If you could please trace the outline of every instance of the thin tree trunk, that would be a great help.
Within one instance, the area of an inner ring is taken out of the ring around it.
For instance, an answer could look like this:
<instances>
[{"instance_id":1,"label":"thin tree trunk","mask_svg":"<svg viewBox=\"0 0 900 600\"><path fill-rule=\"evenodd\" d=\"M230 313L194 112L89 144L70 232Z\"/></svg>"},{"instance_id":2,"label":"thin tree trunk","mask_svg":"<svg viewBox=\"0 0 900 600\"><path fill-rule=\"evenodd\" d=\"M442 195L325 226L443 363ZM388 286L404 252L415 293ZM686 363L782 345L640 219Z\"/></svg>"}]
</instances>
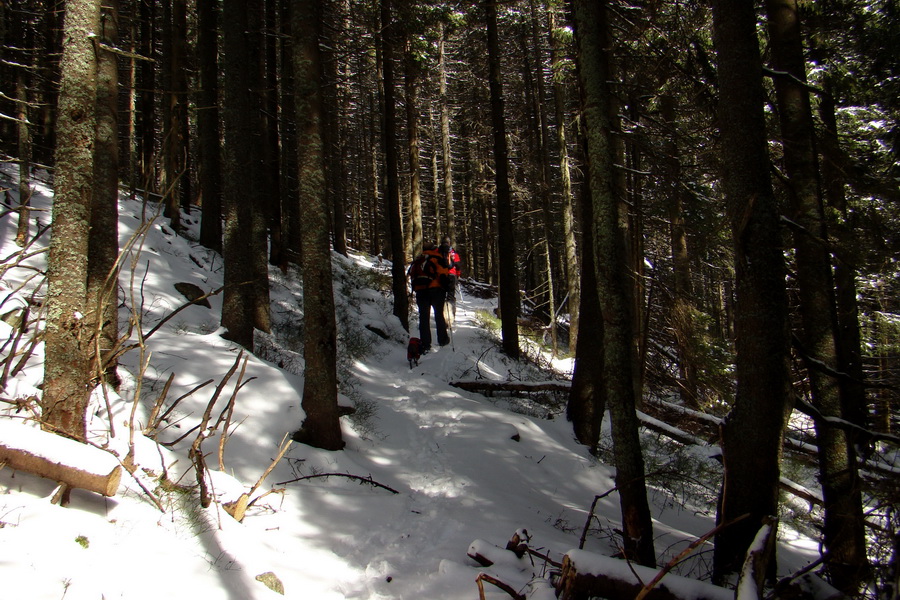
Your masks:
<instances>
[{"instance_id":1,"label":"thin tree trunk","mask_svg":"<svg viewBox=\"0 0 900 600\"><path fill-rule=\"evenodd\" d=\"M508 151L507 146L498 31L496 4L491 0L485 0L484 5L487 21L489 80L495 178L496 186L497 228L499 251L510 260L501 261L499 265L499 307L500 311L502 344L504 352L513 359L518 359L520 354L518 328L518 320L520 307L517 257L513 219L512 202L508 171Z\"/></svg>"},{"instance_id":2,"label":"thin tree trunk","mask_svg":"<svg viewBox=\"0 0 900 600\"><path fill-rule=\"evenodd\" d=\"M19 172L18 190L19 194L19 202L17 230L15 241L18 246L23 247L27 244L30 216L30 199L32 194L31 179L32 141L29 128L28 91L25 69L19 69L17 74L16 91L18 122L16 128L18 136ZM26 47L30 45L27 41Z\"/></svg>"},{"instance_id":3,"label":"thin tree trunk","mask_svg":"<svg viewBox=\"0 0 900 600\"><path fill-rule=\"evenodd\" d=\"M441 146L443 165L444 216L445 227L443 231L450 237L451 246L455 246L457 242L457 230L454 201L453 163L451 146L450 125L450 109L447 86L446 44L447 40L447 32L442 22L439 27L439 37L438 48L439 56L438 65L440 116Z\"/></svg>"},{"instance_id":4,"label":"thin tree trunk","mask_svg":"<svg viewBox=\"0 0 900 600\"><path fill-rule=\"evenodd\" d=\"M833 96L830 92L830 85L826 82L826 92L820 97L819 114L824 127L824 133L821 137L823 158L822 169L826 204L842 216L834 229L837 237L838 253L834 268L840 352L842 371L849 376L842 379L843 417L862 427L866 426L868 409L864 380L857 286L857 267L859 263L857 239L856 213L849 210L845 192L842 171L838 166L839 143Z\"/></svg>"},{"instance_id":5,"label":"thin tree trunk","mask_svg":"<svg viewBox=\"0 0 900 600\"><path fill-rule=\"evenodd\" d=\"M198 179L200 191L202 214L200 233L200 243L207 247L218 252L222 252L222 202L220 182L221 176L219 109L218 90L218 51L219 11L217 2L198 2L197 7L197 44L199 89L197 93L198 108L196 117L199 159Z\"/></svg>"},{"instance_id":6,"label":"thin tree trunk","mask_svg":"<svg viewBox=\"0 0 900 600\"><path fill-rule=\"evenodd\" d=\"M280 23L282 40L281 47L280 100L281 163L281 188L280 208L282 255L281 269L286 270L289 263L298 264L301 256L300 225L300 205L298 196L297 181L299 170L297 163L297 151L296 106L294 84L293 48L287 40L293 40L292 21L292 14L295 4L292 0L282 0L280 5L281 13Z\"/></svg>"},{"instance_id":7,"label":"thin tree trunk","mask_svg":"<svg viewBox=\"0 0 900 600\"><path fill-rule=\"evenodd\" d=\"M693 295L690 263L685 224L683 186L675 117L675 99L668 94L660 98L660 111L663 122L669 132L667 146L663 185L668 197L670 224L670 235L674 277L671 319L678 359L680 398L685 405L695 409L700 409L699 388L697 378L697 358L695 349L698 342L695 324L695 310L692 299Z\"/></svg>"},{"instance_id":8,"label":"thin tree trunk","mask_svg":"<svg viewBox=\"0 0 900 600\"><path fill-rule=\"evenodd\" d=\"M393 13L391 0L382 0L380 9L381 21L381 34L380 38L383 76L382 82L383 90L384 114L382 135L386 174L385 206L390 230L390 247L392 266L392 288L394 300L393 313L400 321L404 329L408 330L409 298L407 294L406 269L403 241L402 218L398 174L396 107L394 84L394 50L397 24Z\"/></svg>"},{"instance_id":9,"label":"thin tree trunk","mask_svg":"<svg viewBox=\"0 0 900 600\"><path fill-rule=\"evenodd\" d=\"M651 516L647 499L643 459L639 439L633 380L632 324L628 275L626 268L625 240L619 225L619 202L614 193L614 148L611 134L613 127L610 108L611 96L609 88L610 69L608 51L609 27L605 3L594 0L573 0L579 63L579 78L582 87L587 144L588 175L593 207L593 254L603 326L603 384L611 414L617 486L619 491L625 555L645 566L653 567L656 563Z\"/></svg>"},{"instance_id":10,"label":"thin tree trunk","mask_svg":"<svg viewBox=\"0 0 900 600\"><path fill-rule=\"evenodd\" d=\"M55 162L55 192L52 213L52 232L48 260L48 284L43 393L41 402L43 426L47 429L84 441L86 436L86 413L90 390L90 331L85 326L89 234L93 178L93 146L96 133L94 113L96 101L97 67L93 38L100 25L100 0L67 0L65 7L64 36L57 127L57 144Z\"/></svg>"},{"instance_id":11,"label":"thin tree trunk","mask_svg":"<svg viewBox=\"0 0 900 600\"><path fill-rule=\"evenodd\" d=\"M562 222L565 247L565 269L569 311L569 346L571 351L577 347L580 326L581 300L580 262L576 239L574 198L571 179L566 128L565 88L559 81L559 65L562 58L562 50L557 38L556 8L548 5L551 62L553 73L553 90L561 183L563 217Z\"/></svg>"},{"instance_id":12,"label":"thin tree trunk","mask_svg":"<svg viewBox=\"0 0 900 600\"><path fill-rule=\"evenodd\" d=\"M409 215L410 223L409 232L410 242L408 246L410 250L410 256L418 256L423 238L422 207L420 188L420 157L418 89L419 69L407 39L405 50L405 76L404 81L405 87L409 164L410 174L409 183L410 189L409 200L410 210Z\"/></svg>"},{"instance_id":13,"label":"thin tree trunk","mask_svg":"<svg viewBox=\"0 0 900 600\"><path fill-rule=\"evenodd\" d=\"M739 570L747 550L766 517L778 514L779 469L784 429L790 409L791 382L789 373L787 306L784 279L785 272L778 213L770 179L763 107L762 66L757 35L754 6L741 0L716 0L713 4L713 36L718 57L719 111L722 178L735 250L736 303L735 316L737 391L734 405L722 428L722 445L725 470L717 521L726 525L749 513L749 517L722 529L715 539L714 578L721 582L730 571Z\"/></svg>"},{"instance_id":14,"label":"thin tree trunk","mask_svg":"<svg viewBox=\"0 0 900 600\"><path fill-rule=\"evenodd\" d=\"M156 148L155 143L157 137L156 92L158 84L156 74L156 66L153 60L141 61L139 76L139 91L137 132L139 139L139 184L144 190L146 195L157 190ZM158 20L155 2L139 2L140 39L142 44L140 54L145 57L158 59L156 51L156 29L154 25Z\"/></svg>"},{"instance_id":15,"label":"thin tree trunk","mask_svg":"<svg viewBox=\"0 0 900 600\"><path fill-rule=\"evenodd\" d=\"M118 178L119 158L118 123L118 68L116 54L102 49L97 55L98 71L96 126L93 173L94 177L89 248L87 290L90 322L95 328L97 346L95 375L102 375L116 387L119 383L115 363L105 364L118 339L118 272L113 270L118 257ZM118 45L118 0L108 0L102 14L100 37L110 48Z\"/></svg>"}]
</instances>

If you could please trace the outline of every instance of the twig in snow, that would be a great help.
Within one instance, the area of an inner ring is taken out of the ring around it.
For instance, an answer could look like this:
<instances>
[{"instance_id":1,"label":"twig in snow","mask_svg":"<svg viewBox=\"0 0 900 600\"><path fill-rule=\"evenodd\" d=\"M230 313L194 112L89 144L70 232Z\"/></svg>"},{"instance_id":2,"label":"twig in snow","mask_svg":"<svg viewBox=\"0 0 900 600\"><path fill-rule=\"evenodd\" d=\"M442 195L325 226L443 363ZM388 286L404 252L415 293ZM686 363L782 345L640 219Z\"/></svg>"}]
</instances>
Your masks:
<instances>
[{"instance_id":1,"label":"twig in snow","mask_svg":"<svg viewBox=\"0 0 900 600\"><path fill-rule=\"evenodd\" d=\"M346 473L320 473L322 474L317 474L299 477L294 479L276 483L275 485L283 485L299 481L323 477L344 477L359 481L360 482L384 489L394 494L398 494L398 491L388 486L379 483L373 480L371 476L363 477Z\"/></svg>"}]
</instances>

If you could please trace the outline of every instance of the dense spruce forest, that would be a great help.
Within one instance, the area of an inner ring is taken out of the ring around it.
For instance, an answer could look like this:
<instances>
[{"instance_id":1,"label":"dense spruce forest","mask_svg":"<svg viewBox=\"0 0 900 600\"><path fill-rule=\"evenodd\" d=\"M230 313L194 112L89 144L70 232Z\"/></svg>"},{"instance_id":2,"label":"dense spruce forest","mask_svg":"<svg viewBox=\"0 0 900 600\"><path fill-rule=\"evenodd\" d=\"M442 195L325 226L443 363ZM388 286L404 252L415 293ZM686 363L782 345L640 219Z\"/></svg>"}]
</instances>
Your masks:
<instances>
[{"instance_id":1,"label":"dense spruce forest","mask_svg":"<svg viewBox=\"0 0 900 600\"><path fill-rule=\"evenodd\" d=\"M625 556L643 565L656 565L637 415L648 395L673 398L692 413L728 414L718 434L724 468L713 569L719 581L738 570L759 529L779 506L779 472L790 415L802 416L818 465L824 511L822 572L831 585L847 595L873 594L872 581L885 582L879 597L897 598L900 546L897 479L885 461L896 452L900 363L900 52L900 7L895 0L622 2L618 0L221 0L21 0L0 3L0 153L19 168L15 203L6 180L6 209L19 223L17 244L28 248L27 224L37 219L52 228L44 310L45 371L41 402L43 427L83 441L88 394L102 379L115 383L116 359L131 330L119 320L117 198L120 193L140 198L178 235L187 217L201 219L200 243L221 253L225 272L221 321L229 340L253 352L254 331L270 329L269 266L300 269L304 283L305 421L294 439L330 451L343 448L339 423L331 253L366 252L390 262L393 314L408 330L412 307L405 269L426 243L447 236L462 258L463 278L489 284L498 296L502 352L520 361L524 335L577 362L566 412L579 443L596 447L604 413L612 427ZM31 177L47 172L56 193L51 216L29 210Z\"/></svg>"}]
</instances>

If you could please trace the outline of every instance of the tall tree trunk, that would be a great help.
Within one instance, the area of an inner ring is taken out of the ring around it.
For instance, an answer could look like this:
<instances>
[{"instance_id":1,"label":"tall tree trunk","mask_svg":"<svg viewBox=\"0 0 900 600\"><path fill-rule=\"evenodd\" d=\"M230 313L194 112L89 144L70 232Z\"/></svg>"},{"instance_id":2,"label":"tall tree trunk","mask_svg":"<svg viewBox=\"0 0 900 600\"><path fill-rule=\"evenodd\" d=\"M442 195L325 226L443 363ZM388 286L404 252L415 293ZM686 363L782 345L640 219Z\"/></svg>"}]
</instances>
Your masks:
<instances>
[{"instance_id":1,"label":"tall tree trunk","mask_svg":"<svg viewBox=\"0 0 900 600\"><path fill-rule=\"evenodd\" d=\"M32 193L31 181L32 139L30 128L27 74L28 70L24 68L18 68L16 75L17 124L16 129L18 141L19 171L19 180L18 184L19 202L17 230L15 241L18 246L23 247L27 244L30 216L30 200ZM13 36L20 33L25 40L24 47L29 48L33 47L35 37L31 32L31 27L22 27L27 31L13 32ZM30 59L28 63L34 68L34 53L26 49Z\"/></svg>"},{"instance_id":2,"label":"tall tree trunk","mask_svg":"<svg viewBox=\"0 0 900 600\"><path fill-rule=\"evenodd\" d=\"M441 148L443 171L443 214L445 225L443 230L450 239L451 246L455 246L457 242L457 230L454 200L453 162L452 157L450 127L450 106L447 89L446 41L448 36L445 26L441 22L439 29L438 51L439 55L438 66L440 114Z\"/></svg>"},{"instance_id":3,"label":"tall tree trunk","mask_svg":"<svg viewBox=\"0 0 900 600\"><path fill-rule=\"evenodd\" d=\"M347 227L348 175L350 171L346 167L349 156L349 130L347 125L350 108L350 100L347 83L350 79L350 60L340 60L336 51L337 37L348 31L350 14L349 0L341 0L332 4L337 23L330 29L335 32L331 39L325 38L323 62L327 67L327 79L332 83L324 89L326 131L333 132L329 137L331 141L326 146L326 171L328 198L332 216L332 242L335 251L347 257L348 252Z\"/></svg>"},{"instance_id":4,"label":"tall tree trunk","mask_svg":"<svg viewBox=\"0 0 900 600\"><path fill-rule=\"evenodd\" d=\"M297 160L298 148L296 122L296 107L294 84L293 47L287 40L293 40L293 33L291 23L295 3L291 0L281 0L280 5L281 46L280 99L280 121L279 128L281 139L281 182L279 186L281 190L280 209L282 256L281 268L286 270L289 263L298 264L301 253L300 214L301 210L297 186L297 178L299 171Z\"/></svg>"},{"instance_id":5,"label":"tall tree trunk","mask_svg":"<svg viewBox=\"0 0 900 600\"><path fill-rule=\"evenodd\" d=\"M801 334L804 350L810 357L808 372L813 403L826 417L843 418L840 384L831 374L819 371L818 364L823 364L834 370L838 369L837 318L833 293L832 266L826 246L827 237L823 205L819 193L818 169L812 113L806 83L806 71L799 12L796 0L767 0L768 27L775 72L787 74L774 77L781 129L785 168L789 179L792 217L797 226L793 231L802 323ZM819 468L825 509L824 530L826 561L833 585L847 594L855 594L865 573L866 563L864 524L856 452L844 430L820 421L815 424L819 456Z\"/></svg>"},{"instance_id":6,"label":"tall tree trunk","mask_svg":"<svg viewBox=\"0 0 900 600\"><path fill-rule=\"evenodd\" d=\"M90 391L90 331L85 325L89 236L93 181L93 148L96 131L94 118L97 88L97 65L93 39L100 26L100 0L67 0L65 6L64 37L57 125L57 144L55 162L55 192L52 213L52 232L48 260L48 284L43 395L41 402L43 427L82 441L86 439L86 413Z\"/></svg>"},{"instance_id":7,"label":"tall tree trunk","mask_svg":"<svg viewBox=\"0 0 900 600\"><path fill-rule=\"evenodd\" d=\"M697 358L695 349L698 342L697 337L689 255L685 225L684 200L675 108L675 98L669 95L660 97L660 111L663 122L669 133L667 145L663 184L669 205L670 237L674 276L672 307L670 319L675 338L678 361L680 398L686 406L700 410L699 388L697 378Z\"/></svg>"},{"instance_id":8,"label":"tall tree trunk","mask_svg":"<svg viewBox=\"0 0 900 600\"><path fill-rule=\"evenodd\" d=\"M157 191L156 149L155 143L157 136L156 92L158 85L156 74L156 63L158 59L155 24L158 20L155 2L139 2L140 39L141 43L140 54L145 57L155 59L141 61L139 76L138 122L136 127L139 139L139 180L138 184L144 189L145 195Z\"/></svg>"},{"instance_id":9,"label":"tall tree trunk","mask_svg":"<svg viewBox=\"0 0 900 600\"><path fill-rule=\"evenodd\" d=\"M222 186L224 211L223 256L225 266L222 314L222 324L227 330L227 338L252 351L253 341L255 296L254 289L256 273L253 252L253 241L250 224L253 217L253 207L246 191L235 183L243 180L246 166L246 144L253 138L251 114L252 110L249 70L247 63L248 51L248 5L241 0L223 0L224 97L223 119L224 133L224 149L223 180L229 184Z\"/></svg>"},{"instance_id":10,"label":"tall tree trunk","mask_svg":"<svg viewBox=\"0 0 900 600\"><path fill-rule=\"evenodd\" d=\"M824 127L821 143L823 158L822 168L825 202L841 216L834 228L837 240L838 254L834 267L840 352L842 371L849 376L841 380L844 418L862 427L866 426L868 410L864 379L857 285L858 246L857 241L856 213L849 209L844 188L843 170L838 166L839 144L834 100L830 84L826 81L824 94L820 97L819 114Z\"/></svg>"},{"instance_id":11,"label":"tall tree trunk","mask_svg":"<svg viewBox=\"0 0 900 600\"><path fill-rule=\"evenodd\" d=\"M382 81L382 95L384 107L382 134L386 174L385 205L390 234L390 248L392 264L392 290L394 299L393 312L405 330L409 330L409 297L407 293L405 257L404 253L401 204L399 185L397 141L396 106L394 84L394 53L397 24L392 7L392 0L380 0L381 30L380 40L383 76Z\"/></svg>"},{"instance_id":12,"label":"tall tree trunk","mask_svg":"<svg viewBox=\"0 0 900 600\"><path fill-rule=\"evenodd\" d=\"M409 201L410 209L409 218L410 256L418 256L423 239L422 206L420 188L420 156L418 91L419 67L410 47L408 38L405 45L405 73L404 82L405 86L409 165L410 173L409 184L410 188Z\"/></svg>"},{"instance_id":13,"label":"tall tree trunk","mask_svg":"<svg viewBox=\"0 0 900 600\"><path fill-rule=\"evenodd\" d=\"M619 491L624 537L624 550L627 556L645 566L656 566L651 515L647 498L643 459L640 446L633 380L632 321L624 236L620 228L619 203L614 192L614 150L612 136L613 125L610 108L611 94L609 89L610 69L608 51L609 27L605 3L594 0L572 0L576 39L579 55L579 79L582 86L587 144L588 175L593 209L592 233L593 237L593 254L603 326L603 382L610 411L616 467L616 484Z\"/></svg>"},{"instance_id":14,"label":"tall tree trunk","mask_svg":"<svg viewBox=\"0 0 900 600\"><path fill-rule=\"evenodd\" d=\"M717 521L727 525L715 538L714 577L721 582L727 573L740 568L747 550L767 515L777 515L781 452L785 422L790 411L791 385L788 358L787 308L779 217L769 175L769 163L763 107L762 69L753 4L737 0L716 0L713 4L713 34L718 60L720 144L722 179L734 244L736 289L735 325L737 386L735 403L721 430L725 470ZM747 514L751 515L735 524L729 524Z\"/></svg>"},{"instance_id":15,"label":"tall tree trunk","mask_svg":"<svg viewBox=\"0 0 900 600\"><path fill-rule=\"evenodd\" d=\"M265 2L254 2L247 5L247 36L248 52L244 58L244 68L248 70L247 75L250 111L243 117L250 123L246 124L248 135L244 140L243 150L247 155L245 159L251 166L248 186L242 190L250 204L249 221L242 222L244 227L249 227L250 245L247 250L252 271L251 283L252 293L251 317L253 326L260 331L269 332L271 327L268 269L269 263L269 226L272 203L279 197L273 193L274 167L276 163L268 154L270 147L269 138L274 132L265 109L266 38L264 34L265 14Z\"/></svg>"},{"instance_id":16,"label":"tall tree trunk","mask_svg":"<svg viewBox=\"0 0 900 600\"><path fill-rule=\"evenodd\" d=\"M219 86L218 81L219 62L218 53L219 10L217 2L198 2L197 7L197 43L199 90L197 94L198 111L196 119L199 161L198 178L202 210L202 217L200 229L200 243L217 252L222 252L222 194L220 185L221 173L219 109L220 105L218 97Z\"/></svg>"},{"instance_id":17,"label":"tall tree trunk","mask_svg":"<svg viewBox=\"0 0 900 600\"><path fill-rule=\"evenodd\" d=\"M551 169L550 138L546 103L547 97L543 66L545 62L541 48L540 21L536 0L529 0L529 8L531 15L531 42L535 58L534 78L535 86L533 103L538 125L536 133L538 141L539 181L538 180L540 202L543 217L541 221L542 229L547 306L548 308L552 350L554 357L558 354L557 292L554 271L553 241L558 237L554 229L555 222L551 202Z\"/></svg>"},{"instance_id":18,"label":"tall tree trunk","mask_svg":"<svg viewBox=\"0 0 900 600\"><path fill-rule=\"evenodd\" d=\"M182 230L180 193L187 180L185 171L186 157L187 133L183 127L187 112L187 90L185 74L186 58L184 54L184 41L187 35L186 8L183 0L163 0L163 58L164 64L162 82L165 92L163 155L163 182L164 214L169 220L170 227L177 233Z\"/></svg>"},{"instance_id":19,"label":"tall tree trunk","mask_svg":"<svg viewBox=\"0 0 900 600\"><path fill-rule=\"evenodd\" d=\"M91 230L89 246L87 291L90 323L94 326L97 364L93 374L103 376L116 387L119 383L115 362L106 364L118 339L118 272L114 269L118 256L118 169L119 165L118 114L118 67L116 55L107 49L98 52L98 78L96 111L96 134L93 170L94 181L91 208ZM102 14L100 34L101 40L110 47L118 46L118 0L108 0Z\"/></svg>"},{"instance_id":20,"label":"tall tree trunk","mask_svg":"<svg viewBox=\"0 0 900 600\"><path fill-rule=\"evenodd\" d=\"M580 326L581 300L580 262L576 239L574 198L572 188L568 149L565 102L565 89L559 80L560 62L562 58L562 51L557 37L556 8L553 1L548 7L551 62L553 73L553 90L561 185L563 217L562 221L565 250L565 272L568 295L569 319L569 349L576 349Z\"/></svg>"},{"instance_id":21,"label":"tall tree trunk","mask_svg":"<svg viewBox=\"0 0 900 600\"><path fill-rule=\"evenodd\" d=\"M292 30L294 34L294 49L293 53L298 140L299 188L303 214L301 223L303 252L301 262L304 292L304 338L305 380L302 404L306 417L300 429L294 436L294 440L328 450L338 450L344 447L340 426L337 397L335 308L333 299L329 217L325 188L322 91L322 68L319 49L319 39L321 23L321 0L304 0L292 6Z\"/></svg>"},{"instance_id":22,"label":"tall tree trunk","mask_svg":"<svg viewBox=\"0 0 900 600\"><path fill-rule=\"evenodd\" d=\"M488 44L489 80L495 178L496 185L497 229L499 250L507 259L499 263L499 307L500 311L502 344L504 352L513 359L518 359L520 354L518 328L518 320L520 307L517 256L513 220L512 202L508 171L508 154L506 132L496 5L492 0L486 0L483 4L486 13Z\"/></svg>"},{"instance_id":23,"label":"tall tree trunk","mask_svg":"<svg viewBox=\"0 0 900 600\"><path fill-rule=\"evenodd\" d=\"M280 4L278 0L266 0L262 16L261 36L264 44L263 63L260 70L261 84L260 90L263 137L262 143L265 179L266 185L260 208L264 221L262 231L263 245L268 244L270 264L278 266L284 264L283 251L283 237L281 217L281 203L282 193L281 186L282 156L280 150L282 144L278 119L279 105L279 66L278 61L279 45L284 42L268 32L278 31L277 14ZM264 312L264 319L269 320L269 309ZM268 284L263 292L268 299ZM264 267L260 265L261 269L268 271L268 266Z\"/></svg>"}]
</instances>

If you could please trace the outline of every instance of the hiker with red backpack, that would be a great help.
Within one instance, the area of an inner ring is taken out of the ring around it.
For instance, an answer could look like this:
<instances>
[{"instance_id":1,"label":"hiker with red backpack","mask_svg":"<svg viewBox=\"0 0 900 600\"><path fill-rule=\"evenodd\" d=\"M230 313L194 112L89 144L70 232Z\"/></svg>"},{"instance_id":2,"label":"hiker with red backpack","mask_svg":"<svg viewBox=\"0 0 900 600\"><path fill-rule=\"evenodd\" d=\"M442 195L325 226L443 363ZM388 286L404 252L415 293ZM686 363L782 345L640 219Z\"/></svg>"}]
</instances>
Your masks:
<instances>
[{"instance_id":1,"label":"hiker with red backpack","mask_svg":"<svg viewBox=\"0 0 900 600\"><path fill-rule=\"evenodd\" d=\"M437 337L437 344L441 346L447 345L450 341L444 314L444 308L449 268L436 245L432 242L426 242L423 246L423 253L413 261L407 272L414 293L419 314L419 336L422 355L430 351L432 339L430 319L433 310Z\"/></svg>"},{"instance_id":2,"label":"hiker with red backpack","mask_svg":"<svg viewBox=\"0 0 900 600\"><path fill-rule=\"evenodd\" d=\"M458 280L461 272L460 267L461 261L459 255L451 245L451 241L449 236L444 236L441 244L439 248L441 254L445 261L448 268L448 274L445 287L446 297L446 304L449 305L450 312L449 319L455 320L456 312L456 293Z\"/></svg>"}]
</instances>

